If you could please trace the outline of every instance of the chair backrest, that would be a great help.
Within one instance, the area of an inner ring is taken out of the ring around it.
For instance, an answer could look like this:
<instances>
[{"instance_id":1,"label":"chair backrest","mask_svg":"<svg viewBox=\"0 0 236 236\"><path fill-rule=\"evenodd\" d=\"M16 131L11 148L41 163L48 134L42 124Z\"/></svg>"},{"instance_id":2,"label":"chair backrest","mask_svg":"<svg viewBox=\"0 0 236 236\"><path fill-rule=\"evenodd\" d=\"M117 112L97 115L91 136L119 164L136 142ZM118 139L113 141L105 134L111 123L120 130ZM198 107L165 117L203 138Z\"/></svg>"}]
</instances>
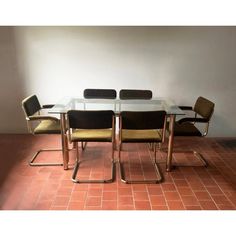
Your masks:
<instances>
[{"instance_id":1,"label":"chair backrest","mask_svg":"<svg viewBox=\"0 0 236 236\"><path fill-rule=\"evenodd\" d=\"M209 121L213 113L215 104L207 99L200 96L197 100L194 106L194 109L193 109L196 113L200 115L208 121Z\"/></svg>"},{"instance_id":2,"label":"chair backrest","mask_svg":"<svg viewBox=\"0 0 236 236\"><path fill-rule=\"evenodd\" d=\"M33 115L41 109L41 106L38 99L36 95L32 95L26 98L22 101L22 106L25 113L27 117L31 116Z\"/></svg>"},{"instance_id":3,"label":"chair backrest","mask_svg":"<svg viewBox=\"0 0 236 236\"><path fill-rule=\"evenodd\" d=\"M84 92L84 98L89 99L116 99L117 95L116 90L112 89L85 89Z\"/></svg>"},{"instance_id":4,"label":"chair backrest","mask_svg":"<svg viewBox=\"0 0 236 236\"><path fill-rule=\"evenodd\" d=\"M69 127L75 129L103 129L112 128L114 113L114 112L110 110L92 111L71 110L67 113L68 115Z\"/></svg>"},{"instance_id":5,"label":"chair backrest","mask_svg":"<svg viewBox=\"0 0 236 236\"><path fill-rule=\"evenodd\" d=\"M166 112L164 111L145 111L141 112L137 111L124 111L120 113L121 121L122 125L122 129L133 129L137 130L154 129L163 129L165 124Z\"/></svg>"},{"instance_id":6,"label":"chair backrest","mask_svg":"<svg viewBox=\"0 0 236 236\"><path fill-rule=\"evenodd\" d=\"M120 89L119 95L120 99L124 99L122 100L128 99L126 100L131 99L152 99L152 91L150 90L140 90L126 89L122 89L121 91Z\"/></svg>"}]
</instances>

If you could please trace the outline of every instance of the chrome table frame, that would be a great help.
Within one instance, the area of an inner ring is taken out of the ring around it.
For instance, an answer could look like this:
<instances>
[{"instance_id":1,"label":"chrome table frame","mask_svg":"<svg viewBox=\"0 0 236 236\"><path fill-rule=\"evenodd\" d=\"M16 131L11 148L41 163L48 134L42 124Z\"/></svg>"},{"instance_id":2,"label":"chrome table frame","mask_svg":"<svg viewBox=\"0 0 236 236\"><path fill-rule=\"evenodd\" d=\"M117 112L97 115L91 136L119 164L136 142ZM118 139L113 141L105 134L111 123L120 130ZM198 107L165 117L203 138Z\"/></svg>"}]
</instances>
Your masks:
<instances>
[{"instance_id":1,"label":"chrome table frame","mask_svg":"<svg viewBox=\"0 0 236 236\"><path fill-rule=\"evenodd\" d=\"M139 105L139 103L144 104L151 105L161 101L164 102L170 101L170 100L163 98L154 99L150 100L130 100L108 99L86 99L72 98L63 99L60 103L56 104L50 111L50 113L55 114L60 114L61 130L62 153L63 155L63 164L64 170L68 169L69 158L68 137L67 139L66 117L67 111L71 109L76 109L75 104L77 102L84 105L80 108L81 110L86 109L86 104L96 103L97 104L108 104L114 106L114 110L118 115L121 110L121 106L127 104L135 105ZM171 171L172 163L172 158L174 138L174 126L176 115L184 115L185 113L180 109L172 102L170 106L164 106L163 109L165 109L169 118L169 127L168 148L166 164L166 170L167 172Z\"/></svg>"}]
</instances>

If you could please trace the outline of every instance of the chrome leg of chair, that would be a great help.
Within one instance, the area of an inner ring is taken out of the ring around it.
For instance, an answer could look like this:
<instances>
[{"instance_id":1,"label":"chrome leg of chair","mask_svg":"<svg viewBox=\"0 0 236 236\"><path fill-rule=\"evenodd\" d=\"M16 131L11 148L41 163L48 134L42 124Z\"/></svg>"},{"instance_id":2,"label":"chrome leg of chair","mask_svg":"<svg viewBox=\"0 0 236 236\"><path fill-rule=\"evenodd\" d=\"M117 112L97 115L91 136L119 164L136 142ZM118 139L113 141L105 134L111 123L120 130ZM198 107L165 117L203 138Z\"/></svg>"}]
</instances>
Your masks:
<instances>
[{"instance_id":1,"label":"chrome leg of chair","mask_svg":"<svg viewBox=\"0 0 236 236\"><path fill-rule=\"evenodd\" d=\"M111 165L112 163L111 170L111 177L110 179L92 180L83 180L76 178L77 174L77 173L79 170L80 162L81 164L80 158L78 146L77 145L76 154L76 161L72 175L72 181L75 183L110 183L114 181L115 175L115 170L114 153L113 145L115 145L112 142L112 156Z\"/></svg>"},{"instance_id":2,"label":"chrome leg of chair","mask_svg":"<svg viewBox=\"0 0 236 236\"><path fill-rule=\"evenodd\" d=\"M81 147L83 151L86 147L87 143L88 142L81 142Z\"/></svg>"},{"instance_id":3,"label":"chrome leg of chair","mask_svg":"<svg viewBox=\"0 0 236 236\"><path fill-rule=\"evenodd\" d=\"M154 151L154 147L155 143L149 143L148 146L149 144L149 149ZM161 149L161 143L158 144L158 149L162 150Z\"/></svg>"},{"instance_id":4,"label":"chrome leg of chair","mask_svg":"<svg viewBox=\"0 0 236 236\"><path fill-rule=\"evenodd\" d=\"M76 152L76 162L80 162L80 160L79 157L80 159L79 153L78 142L75 142Z\"/></svg>"},{"instance_id":5,"label":"chrome leg of chair","mask_svg":"<svg viewBox=\"0 0 236 236\"><path fill-rule=\"evenodd\" d=\"M201 166L206 167L209 165L208 163L202 154L194 150L193 151L189 150L191 151L180 151L177 150L172 154L177 153L191 153L203 164L201 165L184 164L177 164L175 163L171 166L176 167L197 167ZM161 151L166 152L167 152L166 150L162 149L161 150Z\"/></svg>"},{"instance_id":6,"label":"chrome leg of chair","mask_svg":"<svg viewBox=\"0 0 236 236\"><path fill-rule=\"evenodd\" d=\"M112 157L111 161L112 165L111 174L111 181L112 183L115 179L115 173L116 169L115 166L116 168L115 164L114 155L115 146L115 142L112 142L112 148L111 146L112 150L111 149L112 153Z\"/></svg>"},{"instance_id":7,"label":"chrome leg of chair","mask_svg":"<svg viewBox=\"0 0 236 236\"><path fill-rule=\"evenodd\" d=\"M154 145L153 147L154 143L148 143L149 149L152 150L154 149Z\"/></svg>"},{"instance_id":8,"label":"chrome leg of chair","mask_svg":"<svg viewBox=\"0 0 236 236\"><path fill-rule=\"evenodd\" d=\"M49 152L58 151L62 151L62 149L41 149L35 153L33 157L29 160L29 165L32 166L63 166L63 163L46 163L34 162L38 156L41 152ZM74 149L72 148L67 150L69 150L69 151Z\"/></svg>"},{"instance_id":9,"label":"chrome leg of chair","mask_svg":"<svg viewBox=\"0 0 236 236\"><path fill-rule=\"evenodd\" d=\"M154 156L155 160L153 164L155 168L156 176L157 174L157 179L141 180L129 180L125 178L125 172L123 164L121 161L121 151L119 147L119 165L121 181L126 184L131 184L148 183L160 183L162 180L162 176L157 163L156 160L156 144L152 144L154 145Z\"/></svg>"},{"instance_id":10,"label":"chrome leg of chair","mask_svg":"<svg viewBox=\"0 0 236 236\"><path fill-rule=\"evenodd\" d=\"M199 166L207 167L208 165L207 161L205 159L202 154L198 152L193 150L194 151L189 151L203 164L201 165L184 164L174 164L175 167L201 167Z\"/></svg>"},{"instance_id":11,"label":"chrome leg of chair","mask_svg":"<svg viewBox=\"0 0 236 236\"><path fill-rule=\"evenodd\" d=\"M201 153L194 151L193 152L193 153L195 156L196 157L203 163L203 166L207 167L208 165L207 161L205 159Z\"/></svg>"},{"instance_id":12,"label":"chrome leg of chair","mask_svg":"<svg viewBox=\"0 0 236 236\"><path fill-rule=\"evenodd\" d=\"M156 155L157 157L156 151L157 147L156 149L157 144L154 143L153 146L154 144L154 164L156 171L156 173L158 177L158 182L161 182L162 180L162 176L160 171L159 168L157 161ZM159 144L161 144L160 142Z\"/></svg>"},{"instance_id":13,"label":"chrome leg of chair","mask_svg":"<svg viewBox=\"0 0 236 236\"><path fill-rule=\"evenodd\" d=\"M40 149L40 150L36 152L32 158L30 159L29 164L31 166L63 166L63 163L42 163L34 162L37 157L39 153L49 151L62 151L62 149Z\"/></svg>"}]
</instances>

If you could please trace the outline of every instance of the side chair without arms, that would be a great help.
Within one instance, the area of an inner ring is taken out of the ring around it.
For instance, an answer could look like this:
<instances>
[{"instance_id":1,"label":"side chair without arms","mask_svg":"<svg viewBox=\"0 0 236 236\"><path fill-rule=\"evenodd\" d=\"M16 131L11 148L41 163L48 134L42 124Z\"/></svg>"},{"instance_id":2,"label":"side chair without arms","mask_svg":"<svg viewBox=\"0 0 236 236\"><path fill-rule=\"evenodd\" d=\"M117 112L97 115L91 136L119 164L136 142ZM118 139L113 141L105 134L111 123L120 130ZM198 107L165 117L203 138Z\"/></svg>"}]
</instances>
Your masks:
<instances>
[{"instance_id":1,"label":"side chair without arms","mask_svg":"<svg viewBox=\"0 0 236 236\"><path fill-rule=\"evenodd\" d=\"M212 115L213 115L214 109L215 104L207 99L203 97L200 96L196 101L194 107L188 106L178 106L183 110L190 111L194 112L194 116L183 118L175 122L174 129L174 136L183 136L194 137L192 136L199 137L205 137L208 133L209 126ZM194 156L198 158L206 168L207 164L208 165L207 161L204 158L202 154L196 151L193 151ZM204 132L201 132L196 126L197 123L205 124L205 128ZM177 165L176 163L176 166L195 166L193 165Z\"/></svg>"},{"instance_id":2,"label":"side chair without arms","mask_svg":"<svg viewBox=\"0 0 236 236\"><path fill-rule=\"evenodd\" d=\"M76 183L108 183L114 181L115 170L114 153L115 131L115 116L114 112L110 110L96 111L87 111L71 110L67 113L68 117L69 137L69 142L75 143L76 149L76 161L72 176L72 181ZM76 177L81 163L82 162L80 158L78 146L78 142L111 142L112 146L111 162L111 178L107 179L97 180L89 180L79 179Z\"/></svg>"},{"instance_id":3,"label":"side chair without arms","mask_svg":"<svg viewBox=\"0 0 236 236\"><path fill-rule=\"evenodd\" d=\"M121 100L148 100L152 99L152 91L150 90L146 90L130 89L123 89L119 91L119 96ZM149 146L152 150L153 148L153 144L151 143L149 143Z\"/></svg>"},{"instance_id":4,"label":"side chair without arms","mask_svg":"<svg viewBox=\"0 0 236 236\"><path fill-rule=\"evenodd\" d=\"M156 147L157 143L163 142L166 124L166 111L146 111L142 112L134 111L133 112L123 111L120 115L120 121L119 144L119 162L121 181L125 183L157 183L161 182L162 178L161 172L160 172L156 158ZM129 180L125 178L125 173L122 161L121 160L121 149L122 143L153 143L154 147L154 164L157 177L156 179L144 180Z\"/></svg>"},{"instance_id":5,"label":"side chair without arms","mask_svg":"<svg viewBox=\"0 0 236 236\"><path fill-rule=\"evenodd\" d=\"M117 93L115 89L95 89L87 88L89 89L85 89L83 94L85 99L116 99L117 95ZM84 150L86 146L86 142L82 142L81 144L82 150Z\"/></svg>"},{"instance_id":6,"label":"side chair without arms","mask_svg":"<svg viewBox=\"0 0 236 236\"><path fill-rule=\"evenodd\" d=\"M120 99L124 100L133 99L131 100L136 99L148 99L146 100L152 99L152 91L150 90L143 90L127 89L122 89L121 91L120 89L119 95Z\"/></svg>"},{"instance_id":7,"label":"side chair without arms","mask_svg":"<svg viewBox=\"0 0 236 236\"><path fill-rule=\"evenodd\" d=\"M60 121L60 120L55 117L50 116L46 115L41 115L40 112L44 109L48 109L53 107L55 105L49 104L51 105L45 105L41 106L38 99L36 95L31 95L23 100L22 102L22 106L26 119L29 132L33 134L33 135L46 134L61 134ZM61 166L64 164L62 163L48 163L34 162L40 152L49 151L61 151L61 149L40 149L40 150L36 152L32 158L30 159L29 164L31 166Z\"/></svg>"}]
</instances>

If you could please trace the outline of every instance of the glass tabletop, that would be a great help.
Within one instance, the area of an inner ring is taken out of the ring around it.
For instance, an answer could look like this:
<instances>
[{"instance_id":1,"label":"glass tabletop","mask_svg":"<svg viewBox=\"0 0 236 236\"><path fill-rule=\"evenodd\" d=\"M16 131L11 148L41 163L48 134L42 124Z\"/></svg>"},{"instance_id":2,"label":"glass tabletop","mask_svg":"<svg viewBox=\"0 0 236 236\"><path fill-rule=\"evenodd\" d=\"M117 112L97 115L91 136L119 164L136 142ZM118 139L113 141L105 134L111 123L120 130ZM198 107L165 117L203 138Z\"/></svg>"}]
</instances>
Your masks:
<instances>
[{"instance_id":1,"label":"glass tabletop","mask_svg":"<svg viewBox=\"0 0 236 236\"><path fill-rule=\"evenodd\" d=\"M66 97L57 102L55 106L48 112L54 114L65 113L70 110L112 110L118 114L122 111L144 111L161 110L165 110L169 115L173 114L174 115L182 115L186 114L170 99L166 98L154 98L150 100L132 100L110 99L89 99L70 97Z\"/></svg>"}]
</instances>

